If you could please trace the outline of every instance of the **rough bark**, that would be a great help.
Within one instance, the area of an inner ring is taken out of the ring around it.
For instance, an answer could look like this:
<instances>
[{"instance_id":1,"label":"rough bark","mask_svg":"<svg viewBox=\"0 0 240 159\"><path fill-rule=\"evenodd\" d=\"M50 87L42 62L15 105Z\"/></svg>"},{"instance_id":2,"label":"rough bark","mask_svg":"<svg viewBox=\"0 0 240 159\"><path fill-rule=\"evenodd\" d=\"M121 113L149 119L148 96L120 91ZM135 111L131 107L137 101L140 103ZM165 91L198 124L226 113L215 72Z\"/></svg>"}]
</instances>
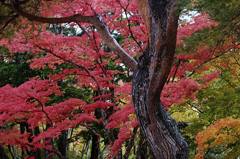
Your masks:
<instances>
[{"instance_id":1,"label":"rough bark","mask_svg":"<svg viewBox=\"0 0 240 159\"><path fill-rule=\"evenodd\" d=\"M133 79L133 99L135 107L137 117L138 117L143 134L147 140L156 159L186 159L188 154L188 148L187 144L184 139L180 134L178 130L177 124L169 115L165 110L158 97L153 101L148 101L149 89L148 91L149 83L149 66L150 58L146 53L141 57L140 61L139 68L135 71ZM153 112L149 109L153 107L157 108L157 111Z\"/></svg>"},{"instance_id":2,"label":"rough bark","mask_svg":"<svg viewBox=\"0 0 240 159\"><path fill-rule=\"evenodd\" d=\"M188 158L188 146L184 139L179 132L177 124L164 109L164 106L161 104L160 97L163 87L168 77L173 61L175 52L178 21L178 15L177 0L146 0L145 4L147 4L147 12L143 12L144 19L147 19L146 23L149 28L149 43L148 47L138 61L138 68L134 71L133 82L133 100L137 117L138 117L143 134L147 140L156 159L184 159Z\"/></svg>"}]
</instances>

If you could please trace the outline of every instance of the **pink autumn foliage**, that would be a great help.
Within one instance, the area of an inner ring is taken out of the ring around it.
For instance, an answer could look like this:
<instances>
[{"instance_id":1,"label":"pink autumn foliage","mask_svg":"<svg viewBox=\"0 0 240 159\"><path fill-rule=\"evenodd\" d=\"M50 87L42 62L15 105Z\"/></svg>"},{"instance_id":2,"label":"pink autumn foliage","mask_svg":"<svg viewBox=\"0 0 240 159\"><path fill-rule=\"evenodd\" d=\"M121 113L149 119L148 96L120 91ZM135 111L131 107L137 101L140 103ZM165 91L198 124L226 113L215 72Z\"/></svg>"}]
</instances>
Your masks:
<instances>
[{"instance_id":1,"label":"pink autumn foliage","mask_svg":"<svg viewBox=\"0 0 240 159\"><path fill-rule=\"evenodd\" d=\"M116 128L122 125L120 124L124 124L124 121L125 123L128 119L129 121L129 115L134 113L134 107L131 105L127 105L125 106L121 109L114 113L109 117L109 122L106 126L106 128Z\"/></svg>"},{"instance_id":2,"label":"pink autumn foliage","mask_svg":"<svg viewBox=\"0 0 240 159\"><path fill-rule=\"evenodd\" d=\"M60 121L60 122L65 119L65 118L74 115L72 114L74 110L81 110L83 106L83 105L87 104L85 102L79 99L73 98L71 98L64 101L45 108L46 113L48 114L52 121Z\"/></svg>"},{"instance_id":3,"label":"pink autumn foliage","mask_svg":"<svg viewBox=\"0 0 240 159\"><path fill-rule=\"evenodd\" d=\"M219 77L221 73L220 71L214 71L212 72L207 74L202 77L202 79L204 83L208 83L213 80Z\"/></svg>"},{"instance_id":4,"label":"pink autumn foliage","mask_svg":"<svg viewBox=\"0 0 240 159\"><path fill-rule=\"evenodd\" d=\"M196 32L207 28L215 27L219 24L217 22L211 19L210 18L205 12L194 17L193 18L191 21L186 24L179 26L177 37L177 44L181 44L186 37L190 37L192 34Z\"/></svg>"},{"instance_id":5,"label":"pink autumn foliage","mask_svg":"<svg viewBox=\"0 0 240 159\"><path fill-rule=\"evenodd\" d=\"M122 144L126 141L131 137L131 131L132 133L131 129L126 126L122 127L119 129L119 131L118 138L116 139L111 147L111 151L113 156L117 155L117 154L119 150L120 149L121 149Z\"/></svg>"},{"instance_id":6,"label":"pink autumn foliage","mask_svg":"<svg viewBox=\"0 0 240 159\"><path fill-rule=\"evenodd\" d=\"M83 113L74 117L74 119L68 120L70 119L66 119L62 121L57 123L53 126L49 128L45 131L39 134L38 136L34 137L34 138L33 142L35 143L39 142L43 139L50 138L55 138L59 136L64 131L68 130L70 128L74 128L78 126L79 124L83 124L85 122L95 122L97 121L95 117L91 115L84 113Z\"/></svg>"},{"instance_id":7,"label":"pink autumn foliage","mask_svg":"<svg viewBox=\"0 0 240 159\"><path fill-rule=\"evenodd\" d=\"M0 132L0 139L1 137L0 144L3 145L8 145L15 146L13 145L22 146L26 148L27 148L31 145L28 144L28 140L29 134L25 133L24 134L20 133L20 131L16 128L11 128L13 129L2 131L1 129Z\"/></svg>"},{"instance_id":8,"label":"pink autumn foliage","mask_svg":"<svg viewBox=\"0 0 240 159\"><path fill-rule=\"evenodd\" d=\"M119 129L119 133L117 138L114 142L111 147L111 154L112 156L116 156L119 151L121 148L123 143L131 138L133 134L132 131L132 129L138 126L139 126L139 124L137 120L136 119L129 122L125 123L125 125Z\"/></svg>"},{"instance_id":9,"label":"pink autumn foliage","mask_svg":"<svg viewBox=\"0 0 240 159\"><path fill-rule=\"evenodd\" d=\"M109 102L99 101L98 101L94 102L95 103L85 105L82 109L86 112L93 112L95 109L100 108L104 109L105 108L113 107L115 105L113 103Z\"/></svg>"},{"instance_id":10,"label":"pink autumn foliage","mask_svg":"<svg viewBox=\"0 0 240 159\"><path fill-rule=\"evenodd\" d=\"M12 115L12 114L21 112L26 112L29 110L33 109L36 105L30 100L36 100L42 104L44 104L49 100L49 96L53 94L60 95L61 93L57 85L46 80L37 80L33 79L24 83L18 87L14 88L9 85L3 86L5 87L0 88L0 111L2 112L6 112Z\"/></svg>"},{"instance_id":11,"label":"pink autumn foliage","mask_svg":"<svg viewBox=\"0 0 240 159\"><path fill-rule=\"evenodd\" d=\"M176 82L166 84L164 88L161 96L161 100L164 106L165 105L167 107L171 106L173 104L179 104L183 102L188 99L195 99L196 92L200 89L200 88L199 84L195 81L191 79L182 79Z\"/></svg>"},{"instance_id":12,"label":"pink autumn foliage","mask_svg":"<svg viewBox=\"0 0 240 159\"><path fill-rule=\"evenodd\" d=\"M35 148L40 148L51 149L50 143L43 143L44 140L57 138L62 132L80 125L88 127L88 124L93 122L100 123L93 114L96 109L107 110L113 107L113 112L106 120L105 128L110 129L119 128L119 133L117 139L112 143L111 150L114 157L124 142L131 138L133 128L137 127L139 124L134 114L134 108L131 102L131 83L119 82L117 85L114 81L119 72L108 68L109 61L112 60L119 66L122 62L111 52L106 53L103 49L104 44L97 30L92 28L90 24L82 23L78 24L74 23L69 23L70 27L84 27L88 33L80 36L66 36L62 34L55 34L47 30L47 26L38 24L28 24L28 20L22 20L23 27L16 32L14 36L9 39L0 39L0 45L8 48L11 53L24 52L31 52L34 57L29 62L32 69L43 69L48 68L55 71L61 64L68 64L75 68L63 68L57 73L48 75L48 80L31 79L18 87L14 88L9 85L0 88L0 127L13 123L17 125L21 122L27 123L32 130L40 125L49 126L49 128L41 130L40 134L33 136L27 133L21 134L17 126L11 129L0 131L0 144L9 145L25 145L34 144ZM54 1L39 1L40 9L40 15L50 17L62 17L77 14L87 15L100 14L111 32L122 36L121 46L131 55L135 56L145 48L148 40L146 28L138 11L136 0L131 1L125 0L114 1L110 0L75 0L71 1L59 0L58 2ZM176 82L168 83L164 88L161 99L166 108L172 105L181 103L188 99L194 99L196 93L200 88L199 84L194 80L185 78L186 71L191 71L205 60L213 57L208 48L200 48L194 55L178 55L177 58L181 60L192 60L193 62L185 63L181 64L177 72L177 78ZM70 76L75 80L74 87L79 88L90 88L94 91L103 93L92 98L94 102L88 103L80 99L72 98L67 99L61 102L48 105L52 95L61 96L62 94L56 82L68 80ZM192 21L179 27L177 43L182 44L184 39L190 36L195 32L207 28L215 27L217 23L211 20L207 14L201 14L194 17ZM216 73L204 78L208 81L216 77ZM29 136L34 140L31 144L29 141ZM109 90L113 90L113 92L109 93Z\"/></svg>"},{"instance_id":13,"label":"pink autumn foliage","mask_svg":"<svg viewBox=\"0 0 240 159\"><path fill-rule=\"evenodd\" d=\"M28 124L30 129L34 130L40 124L49 124L52 126L38 135L37 137L33 136L33 141L35 142L45 138L54 138L59 136L61 132L69 129L70 128L74 128L81 124L85 122L98 122L92 114L82 113L74 114L75 110L80 110L86 103L80 99L70 98L60 103L55 104L51 106L45 104L50 100L49 96L54 95L62 95L57 85L47 80L39 80L33 79L24 83L18 87L14 88L9 85L0 88L0 126L3 126L9 123L14 122L19 123L24 122ZM3 140L1 140L1 144L18 145L22 146L31 144L26 138L26 134L22 134L18 135L19 131L16 126L14 129L6 130L2 130L0 133L1 138L5 135L7 136L10 135L10 138L6 138ZM67 118L71 117L71 120L67 119Z\"/></svg>"}]
</instances>

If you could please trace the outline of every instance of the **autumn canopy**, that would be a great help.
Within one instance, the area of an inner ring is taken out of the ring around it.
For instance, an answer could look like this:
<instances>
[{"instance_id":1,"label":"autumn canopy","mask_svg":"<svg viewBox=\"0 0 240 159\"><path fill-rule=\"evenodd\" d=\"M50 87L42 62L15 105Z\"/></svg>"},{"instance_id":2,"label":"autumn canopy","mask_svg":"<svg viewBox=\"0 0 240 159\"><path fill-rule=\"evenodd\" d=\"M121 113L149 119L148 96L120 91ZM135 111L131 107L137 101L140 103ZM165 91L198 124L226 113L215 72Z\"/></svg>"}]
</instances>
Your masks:
<instances>
[{"instance_id":1,"label":"autumn canopy","mask_svg":"<svg viewBox=\"0 0 240 159\"><path fill-rule=\"evenodd\" d=\"M216 158L220 156L233 158L240 156L240 126L239 85L240 51L239 36L240 18L239 13L240 3L233 0L226 2L199 0L194 1L188 0L78 0L0 0L0 7L0 158L7 159L13 158L34 159L57 158L61 159L88 158L94 159L103 158L154 158L159 159ZM218 11L222 9L224 13Z\"/></svg>"}]
</instances>

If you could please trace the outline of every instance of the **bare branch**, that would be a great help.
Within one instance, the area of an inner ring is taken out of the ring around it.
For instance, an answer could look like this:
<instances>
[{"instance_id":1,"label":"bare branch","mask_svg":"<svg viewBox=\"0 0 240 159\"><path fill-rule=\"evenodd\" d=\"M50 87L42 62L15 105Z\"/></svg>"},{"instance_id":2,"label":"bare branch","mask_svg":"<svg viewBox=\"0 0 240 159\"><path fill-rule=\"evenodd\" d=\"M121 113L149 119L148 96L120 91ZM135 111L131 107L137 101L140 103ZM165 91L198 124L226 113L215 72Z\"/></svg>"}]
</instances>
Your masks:
<instances>
[{"instance_id":1,"label":"bare branch","mask_svg":"<svg viewBox=\"0 0 240 159\"><path fill-rule=\"evenodd\" d=\"M35 21L45 23L55 23L53 24L61 23L65 23L76 22L76 23L80 22L84 22L93 24L96 28L101 36L103 40L120 58L124 64L130 68L130 69L135 70L137 66L137 62L134 59L134 58L129 55L119 44L112 36L108 28L100 16L85 16L78 14L72 15L72 16L57 18L49 18L38 16L33 15L26 12L21 9L20 8L18 4L13 0L12 1L12 6L15 11L20 15L26 18L31 21Z\"/></svg>"},{"instance_id":2,"label":"bare branch","mask_svg":"<svg viewBox=\"0 0 240 159\"><path fill-rule=\"evenodd\" d=\"M101 17L97 17L96 20L92 21L92 23L97 29L103 40L108 46L109 47L114 51L115 51L120 58L123 62L126 65L133 70L135 70L137 66L137 62L121 47L117 41L113 38L106 25L102 20Z\"/></svg>"}]
</instances>

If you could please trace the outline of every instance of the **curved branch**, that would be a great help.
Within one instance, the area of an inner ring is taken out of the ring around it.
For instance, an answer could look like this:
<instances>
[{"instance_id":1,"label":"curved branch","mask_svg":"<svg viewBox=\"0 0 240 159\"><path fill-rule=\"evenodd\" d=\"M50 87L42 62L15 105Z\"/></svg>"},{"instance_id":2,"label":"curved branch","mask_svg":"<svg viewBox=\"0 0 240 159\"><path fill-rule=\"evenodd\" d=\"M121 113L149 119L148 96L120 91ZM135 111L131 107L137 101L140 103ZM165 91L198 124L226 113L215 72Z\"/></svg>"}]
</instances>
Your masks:
<instances>
[{"instance_id":1,"label":"curved branch","mask_svg":"<svg viewBox=\"0 0 240 159\"><path fill-rule=\"evenodd\" d=\"M19 7L18 3L15 2L15 0L12 0L12 6L15 11L20 15L26 18L31 21L35 21L45 23L53 23L57 24L57 23L84 22L93 24L96 28L101 36L103 40L112 50L113 51L118 55L124 64L130 68L130 69L135 70L137 66L137 64L136 60L127 53L112 36L107 26L103 21L101 17L96 15L97 16L85 16L78 14L77 14L70 16L58 18L50 18L38 16L33 15L28 13L24 11Z\"/></svg>"},{"instance_id":2,"label":"curved branch","mask_svg":"<svg viewBox=\"0 0 240 159\"><path fill-rule=\"evenodd\" d=\"M127 24L129 32L130 35L133 40L137 45L142 52L144 51L141 45L141 43L139 43L134 35L134 34L131 28L131 22L128 16L128 10L127 10L129 5L129 1L126 7L124 7L120 0L117 0L117 1L123 10L124 14L125 14L126 18L128 24Z\"/></svg>"}]
</instances>

